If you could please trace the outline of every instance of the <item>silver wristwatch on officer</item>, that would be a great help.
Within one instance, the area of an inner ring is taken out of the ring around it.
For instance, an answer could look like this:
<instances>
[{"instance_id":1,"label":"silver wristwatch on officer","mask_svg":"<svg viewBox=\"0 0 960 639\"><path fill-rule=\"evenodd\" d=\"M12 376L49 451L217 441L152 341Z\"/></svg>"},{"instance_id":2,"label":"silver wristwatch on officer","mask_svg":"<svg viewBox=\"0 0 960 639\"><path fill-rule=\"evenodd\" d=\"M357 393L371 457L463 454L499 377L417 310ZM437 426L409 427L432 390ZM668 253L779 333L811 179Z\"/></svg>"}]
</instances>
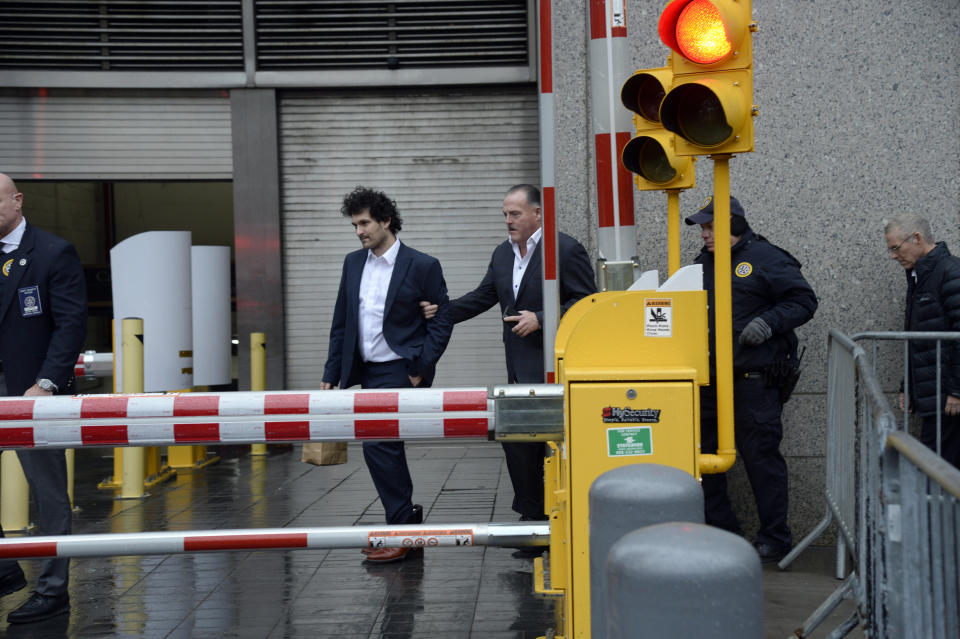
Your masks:
<instances>
[{"instance_id":1,"label":"silver wristwatch on officer","mask_svg":"<svg viewBox=\"0 0 960 639\"><path fill-rule=\"evenodd\" d=\"M37 386L42 390L49 392L57 392L58 388L56 384L49 379L45 378L41 378L36 381Z\"/></svg>"}]
</instances>

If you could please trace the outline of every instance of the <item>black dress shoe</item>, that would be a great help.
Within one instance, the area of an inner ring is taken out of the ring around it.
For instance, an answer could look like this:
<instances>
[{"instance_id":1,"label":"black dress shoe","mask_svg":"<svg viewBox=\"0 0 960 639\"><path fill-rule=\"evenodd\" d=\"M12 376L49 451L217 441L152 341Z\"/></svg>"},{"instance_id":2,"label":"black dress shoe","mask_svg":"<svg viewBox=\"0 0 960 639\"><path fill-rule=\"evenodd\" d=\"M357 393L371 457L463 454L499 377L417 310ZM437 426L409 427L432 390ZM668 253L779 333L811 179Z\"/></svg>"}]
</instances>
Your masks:
<instances>
[{"instance_id":1,"label":"black dress shoe","mask_svg":"<svg viewBox=\"0 0 960 639\"><path fill-rule=\"evenodd\" d=\"M24 574L18 567L16 571L2 577L0 577L0 597L16 592L26 587L27 583L25 579Z\"/></svg>"},{"instance_id":2,"label":"black dress shoe","mask_svg":"<svg viewBox=\"0 0 960 639\"><path fill-rule=\"evenodd\" d=\"M7 621L12 624L35 622L70 612L69 594L65 594L49 596L34 592L20 607L8 614Z\"/></svg>"},{"instance_id":3,"label":"black dress shoe","mask_svg":"<svg viewBox=\"0 0 960 639\"><path fill-rule=\"evenodd\" d=\"M521 515L519 519L520 522L529 521L548 521L549 517L545 514L542 514L533 516L527 515Z\"/></svg>"},{"instance_id":4,"label":"black dress shoe","mask_svg":"<svg viewBox=\"0 0 960 639\"><path fill-rule=\"evenodd\" d=\"M789 546L780 546L763 543L755 543L754 546L761 559L761 562L765 564L778 562L791 551Z\"/></svg>"},{"instance_id":5,"label":"black dress shoe","mask_svg":"<svg viewBox=\"0 0 960 639\"><path fill-rule=\"evenodd\" d=\"M542 546L538 547L527 547L521 548L511 553L511 557L518 559L532 559L541 556L545 551L547 547Z\"/></svg>"},{"instance_id":6,"label":"black dress shoe","mask_svg":"<svg viewBox=\"0 0 960 639\"><path fill-rule=\"evenodd\" d=\"M418 525L423 523L423 509L422 505L418 504L413 504L413 513L412 517L408 523L411 524Z\"/></svg>"}]
</instances>

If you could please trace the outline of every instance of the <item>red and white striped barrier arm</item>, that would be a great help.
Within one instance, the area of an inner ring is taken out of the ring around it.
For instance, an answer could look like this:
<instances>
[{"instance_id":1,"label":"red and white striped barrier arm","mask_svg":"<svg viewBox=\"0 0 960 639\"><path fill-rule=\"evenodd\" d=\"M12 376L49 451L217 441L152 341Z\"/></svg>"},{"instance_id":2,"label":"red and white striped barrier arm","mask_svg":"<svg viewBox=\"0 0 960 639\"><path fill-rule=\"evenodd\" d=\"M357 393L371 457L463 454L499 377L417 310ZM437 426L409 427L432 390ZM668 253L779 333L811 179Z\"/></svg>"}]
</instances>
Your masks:
<instances>
[{"instance_id":1,"label":"red and white striped barrier arm","mask_svg":"<svg viewBox=\"0 0 960 639\"><path fill-rule=\"evenodd\" d=\"M493 400L488 398L487 388L455 389L349 390L105 395L0 398L0 449L25 448L72 448L93 447L234 444L319 441L402 440L448 438L490 438L495 428Z\"/></svg>"},{"instance_id":2,"label":"red and white striped barrier arm","mask_svg":"<svg viewBox=\"0 0 960 639\"><path fill-rule=\"evenodd\" d=\"M78 359L75 365L74 377L107 377L113 375L113 353L108 352L100 353L93 351L86 351L78 356Z\"/></svg>"},{"instance_id":3,"label":"red and white striped barrier arm","mask_svg":"<svg viewBox=\"0 0 960 639\"><path fill-rule=\"evenodd\" d=\"M544 546L550 543L549 523L489 524L426 524L380 527L363 526L347 527L286 528L95 534L0 539L0 559L36 559L177 554L195 552L320 549L347 548L423 547L510 546Z\"/></svg>"}]
</instances>

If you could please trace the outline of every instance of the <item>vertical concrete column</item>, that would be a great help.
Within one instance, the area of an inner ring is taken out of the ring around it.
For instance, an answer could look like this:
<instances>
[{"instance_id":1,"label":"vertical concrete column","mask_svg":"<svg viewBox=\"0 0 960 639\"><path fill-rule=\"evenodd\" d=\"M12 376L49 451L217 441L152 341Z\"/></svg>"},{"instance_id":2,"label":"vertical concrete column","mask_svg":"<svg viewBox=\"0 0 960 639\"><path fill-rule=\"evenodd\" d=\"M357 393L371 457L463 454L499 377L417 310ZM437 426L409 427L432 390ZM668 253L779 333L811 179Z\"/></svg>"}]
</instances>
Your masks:
<instances>
[{"instance_id":1,"label":"vertical concrete column","mask_svg":"<svg viewBox=\"0 0 960 639\"><path fill-rule=\"evenodd\" d=\"M702 524L674 522L649 526L627 534L611 547L606 566L608 596L606 608L607 638L612 639L661 639L665 637L709 637L713 639L763 639L762 570L758 554L746 540L729 532Z\"/></svg>"},{"instance_id":2,"label":"vertical concrete column","mask_svg":"<svg viewBox=\"0 0 960 639\"><path fill-rule=\"evenodd\" d=\"M607 591L605 568L609 551L624 535L642 527L667 522L704 522L703 493L699 483L692 475L680 469L658 464L634 464L607 471L595 480L589 491L591 638L598 639L607 637L606 619Z\"/></svg>"},{"instance_id":3,"label":"vertical concrete column","mask_svg":"<svg viewBox=\"0 0 960 639\"><path fill-rule=\"evenodd\" d=\"M266 354L266 389L285 389L283 352L285 310L283 301L280 166L277 97L273 89L235 89L230 91L231 104L233 160L234 230L234 262L236 287L237 335L243 335L260 330L271 336L271 343L278 346ZM250 360L248 349L239 348L238 390L248 390Z\"/></svg>"}]
</instances>

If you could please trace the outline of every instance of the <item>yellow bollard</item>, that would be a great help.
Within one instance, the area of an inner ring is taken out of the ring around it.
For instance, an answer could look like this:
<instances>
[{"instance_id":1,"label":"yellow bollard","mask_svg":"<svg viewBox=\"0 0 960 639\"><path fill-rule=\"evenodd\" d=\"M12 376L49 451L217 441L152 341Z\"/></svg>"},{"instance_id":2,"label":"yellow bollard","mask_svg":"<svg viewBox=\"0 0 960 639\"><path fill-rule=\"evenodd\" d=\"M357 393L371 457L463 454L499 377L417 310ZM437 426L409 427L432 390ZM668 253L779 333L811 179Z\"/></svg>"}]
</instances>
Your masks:
<instances>
[{"instance_id":1,"label":"yellow bollard","mask_svg":"<svg viewBox=\"0 0 960 639\"><path fill-rule=\"evenodd\" d=\"M75 462L75 449L65 449L65 456L67 472L67 487L68 497L71 505L71 509L78 510L74 504L74 488L75 484L74 480Z\"/></svg>"},{"instance_id":2,"label":"yellow bollard","mask_svg":"<svg viewBox=\"0 0 960 639\"><path fill-rule=\"evenodd\" d=\"M144 384L143 359L143 320L139 318L123 318L122 323L123 376L123 393L143 393ZM144 497L145 466L144 462L145 456L143 447L124 447L122 451L121 499L135 499Z\"/></svg>"},{"instance_id":3,"label":"yellow bollard","mask_svg":"<svg viewBox=\"0 0 960 639\"><path fill-rule=\"evenodd\" d=\"M266 390L266 372L265 333L259 332L255 332L250 334L250 363L251 391L262 391ZM267 448L266 444L251 444L251 455L267 455Z\"/></svg>"},{"instance_id":4,"label":"yellow bollard","mask_svg":"<svg viewBox=\"0 0 960 639\"><path fill-rule=\"evenodd\" d=\"M2 484L2 497L0 497L0 524L5 531L26 531L29 527L29 487L15 450L3 451L0 463L0 484Z\"/></svg>"}]
</instances>

